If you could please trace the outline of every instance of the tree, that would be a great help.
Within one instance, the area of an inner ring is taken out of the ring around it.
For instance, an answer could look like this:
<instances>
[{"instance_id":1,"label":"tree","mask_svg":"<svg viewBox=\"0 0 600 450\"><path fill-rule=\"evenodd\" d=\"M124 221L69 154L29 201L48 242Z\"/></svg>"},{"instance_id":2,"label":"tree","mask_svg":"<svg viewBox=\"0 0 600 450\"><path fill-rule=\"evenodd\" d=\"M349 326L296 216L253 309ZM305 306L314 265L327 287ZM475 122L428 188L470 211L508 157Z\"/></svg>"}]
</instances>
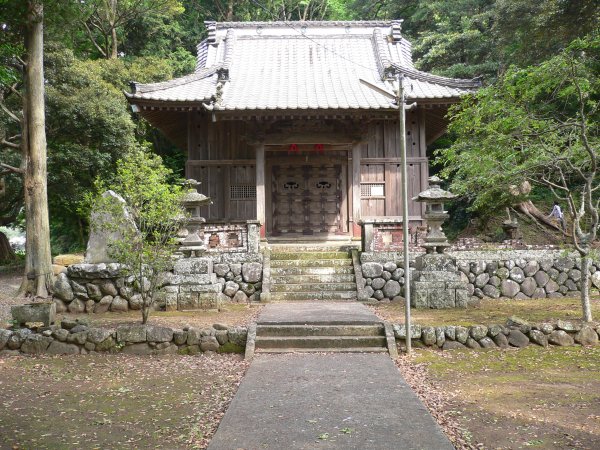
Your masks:
<instances>
[{"instance_id":1,"label":"tree","mask_svg":"<svg viewBox=\"0 0 600 450\"><path fill-rule=\"evenodd\" d=\"M119 43L127 31L127 26L136 20L143 17L160 17L168 19L182 13L184 9L178 0L89 0L80 2L85 14L82 23L88 37L99 53L106 59L116 59L119 54Z\"/></svg>"},{"instance_id":2,"label":"tree","mask_svg":"<svg viewBox=\"0 0 600 450\"><path fill-rule=\"evenodd\" d=\"M50 244L47 193L47 173L46 150L43 48L43 4L41 0L28 0L25 4L21 3L5 5L13 7L14 28L4 31L9 38L3 43L2 50L4 59L12 53L11 63L1 71L2 94L0 96L0 107L9 121L19 125L19 132L2 135L2 145L13 152L20 149L20 155L13 158L19 163L10 164L4 161L0 161L0 176L13 174L22 177L22 181L26 222L26 247L25 274L20 292L46 298L52 289L53 277ZM21 114L15 114L6 106L4 100L8 93L18 98L22 105ZM22 38L25 61L14 55L20 48ZM17 74L22 73L24 92L17 91L19 80Z\"/></svg>"},{"instance_id":3,"label":"tree","mask_svg":"<svg viewBox=\"0 0 600 450\"><path fill-rule=\"evenodd\" d=\"M110 245L109 253L115 260L123 265L124 274L133 278L135 287L142 296L142 323L146 323L164 272L169 271L173 264L173 252L177 247L176 235L186 213L181 204L182 194L182 187L170 181L171 171L163 166L161 158L143 150L137 150L118 162L116 177L107 187L103 182L98 184L99 194L109 188L124 198L127 214L122 214L122 206L100 195L93 200L93 208L98 218L91 226L119 232L122 237ZM102 219L110 216L110 220Z\"/></svg>"},{"instance_id":4,"label":"tree","mask_svg":"<svg viewBox=\"0 0 600 450\"><path fill-rule=\"evenodd\" d=\"M599 222L600 188L599 146L600 116L598 109L600 97L600 35L594 34L583 39L576 40L561 53L541 64L523 69L511 68L497 83L464 100L462 104L452 110L450 130L457 134L457 140L449 149L442 151L439 160L445 165L444 174L452 177L452 190L472 199L472 208L483 211L502 208L514 200L509 195L510 186L528 182L547 188L564 204L571 221L570 231L572 242L582 261L581 296L584 320L592 321L589 299L589 272L592 244L596 239Z\"/></svg>"}]
</instances>

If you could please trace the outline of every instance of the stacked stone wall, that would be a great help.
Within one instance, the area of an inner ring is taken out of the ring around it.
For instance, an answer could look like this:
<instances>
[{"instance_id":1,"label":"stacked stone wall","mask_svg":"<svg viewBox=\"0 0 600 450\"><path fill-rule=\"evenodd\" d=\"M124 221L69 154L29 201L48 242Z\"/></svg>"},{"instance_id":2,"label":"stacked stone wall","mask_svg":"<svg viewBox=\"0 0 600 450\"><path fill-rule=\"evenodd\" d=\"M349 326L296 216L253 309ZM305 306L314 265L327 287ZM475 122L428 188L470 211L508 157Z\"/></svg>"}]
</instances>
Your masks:
<instances>
[{"instance_id":1,"label":"stacked stone wall","mask_svg":"<svg viewBox=\"0 0 600 450\"><path fill-rule=\"evenodd\" d=\"M57 314L67 311L73 313L100 313L108 311L118 311L139 310L142 306L142 296L133 288L133 279L123 276L120 265L115 263L102 264L78 264L69 266L66 273L60 273L57 277L54 287L54 299Z\"/></svg>"},{"instance_id":2,"label":"stacked stone wall","mask_svg":"<svg viewBox=\"0 0 600 450\"><path fill-rule=\"evenodd\" d=\"M241 303L259 301L262 288L263 269L262 254L234 254L212 255L207 258L183 258L178 260L173 271L165 274L162 278L159 292L156 296L153 307L158 310L217 308L224 300ZM58 275L54 288L54 299L57 313L103 313L109 311L122 312L130 310L140 310L142 306L142 298L135 286L133 277L124 277L119 264L114 263L100 264L77 264L69 266L65 272ZM195 267L207 262L209 267Z\"/></svg>"},{"instance_id":3,"label":"stacked stone wall","mask_svg":"<svg viewBox=\"0 0 600 450\"><path fill-rule=\"evenodd\" d=\"M507 325L477 325L468 327L458 326L421 326L417 324L411 326L411 342L417 347L431 347L445 350L467 348L475 349L486 348L492 348L525 347L532 344L544 347L552 346L589 345L598 345L600 338L600 326L594 323L590 324L584 324L560 320L555 323L530 324L519 320L513 321L509 320ZM402 325L393 325L395 337L401 344L406 340L406 327Z\"/></svg>"},{"instance_id":4,"label":"stacked stone wall","mask_svg":"<svg viewBox=\"0 0 600 450\"><path fill-rule=\"evenodd\" d=\"M566 256L560 251L499 251L475 252L449 252L457 261L457 266L463 280L467 282L468 295L473 299L482 298L513 298L517 299L536 298L554 298L579 295L581 287L581 259L572 254ZM400 292L404 284L404 272L401 253L362 253L361 258L361 269L364 280L363 290L365 299L381 301L391 301L399 299ZM600 262L592 261L590 268L590 280L592 287L600 289Z\"/></svg>"},{"instance_id":5,"label":"stacked stone wall","mask_svg":"<svg viewBox=\"0 0 600 450\"><path fill-rule=\"evenodd\" d=\"M243 259L237 258L233 255L222 255L213 259L214 263L213 270L217 277L217 281L221 286L221 292L229 299L234 302L239 303L259 301L262 290L263 272L263 266L262 255L258 254L251 259L247 257Z\"/></svg>"},{"instance_id":6,"label":"stacked stone wall","mask_svg":"<svg viewBox=\"0 0 600 450\"><path fill-rule=\"evenodd\" d=\"M497 298L501 297L518 299L537 298L553 298L579 295L581 288L581 262L579 258L563 257L537 260L531 258L524 257L512 259L495 261L476 260L472 261L457 261L457 267L465 275L469 283L467 287L470 295L480 298ZM600 274L594 275L598 271L599 263L592 263L590 270L591 280L596 286L600 285Z\"/></svg>"},{"instance_id":7,"label":"stacked stone wall","mask_svg":"<svg viewBox=\"0 0 600 450\"><path fill-rule=\"evenodd\" d=\"M0 329L0 355L6 355L22 353L31 354L86 354L94 352L103 352L146 355L187 354L191 355L209 351L216 352L244 352L247 336L247 327L229 327L219 324L202 329L191 327L179 329L150 325L130 325L112 329L90 327L83 321L64 319L59 326L54 325L35 329L22 328L17 330Z\"/></svg>"}]
</instances>

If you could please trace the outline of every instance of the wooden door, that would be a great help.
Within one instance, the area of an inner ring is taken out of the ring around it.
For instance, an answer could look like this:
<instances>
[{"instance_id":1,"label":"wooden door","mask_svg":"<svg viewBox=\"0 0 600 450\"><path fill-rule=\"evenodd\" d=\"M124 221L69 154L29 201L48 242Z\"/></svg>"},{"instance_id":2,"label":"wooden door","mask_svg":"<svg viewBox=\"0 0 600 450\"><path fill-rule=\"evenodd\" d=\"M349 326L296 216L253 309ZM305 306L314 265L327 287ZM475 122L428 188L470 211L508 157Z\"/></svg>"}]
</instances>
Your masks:
<instances>
[{"instance_id":1,"label":"wooden door","mask_svg":"<svg viewBox=\"0 0 600 450\"><path fill-rule=\"evenodd\" d=\"M301 233L307 235L318 233L342 233L344 229L341 211L343 186L342 185L342 166L337 164L311 165L273 165L271 174L272 186L271 200L272 214L272 235L278 235L285 233Z\"/></svg>"}]
</instances>

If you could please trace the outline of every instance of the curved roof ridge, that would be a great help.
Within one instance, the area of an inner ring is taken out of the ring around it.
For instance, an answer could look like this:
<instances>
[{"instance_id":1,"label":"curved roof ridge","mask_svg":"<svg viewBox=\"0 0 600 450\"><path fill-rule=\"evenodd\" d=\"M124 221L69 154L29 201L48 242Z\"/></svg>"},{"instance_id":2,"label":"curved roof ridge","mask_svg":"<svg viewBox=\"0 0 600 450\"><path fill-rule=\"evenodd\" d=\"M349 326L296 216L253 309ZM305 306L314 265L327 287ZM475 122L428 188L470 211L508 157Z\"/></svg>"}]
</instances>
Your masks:
<instances>
[{"instance_id":1,"label":"curved roof ridge","mask_svg":"<svg viewBox=\"0 0 600 450\"><path fill-rule=\"evenodd\" d=\"M389 52L387 46L380 29L376 27L373 31L372 40L374 48L378 71L380 76L382 80L388 79L392 73L394 69Z\"/></svg>"},{"instance_id":2,"label":"curved roof ridge","mask_svg":"<svg viewBox=\"0 0 600 450\"><path fill-rule=\"evenodd\" d=\"M403 67L397 63L393 63L394 68L400 72L412 78L419 80L433 83L448 87L467 88L476 88L481 87L481 82L478 78L470 79L459 79L440 76L431 74L414 69Z\"/></svg>"},{"instance_id":3,"label":"curved roof ridge","mask_svg":"<svg viewBox=\"0 0 600 450\"><path fill-rule=\"evenodd\" d=\"M212 67L200 69L200 70L189 75L167 81L147 84L137 83L134 82L135 90L131 95L148 93L184 85L198 81L208 77L216 73L221 67L221 65L217 65Z\"/></svg>"},{"instance_id":4,"label":"curved roof ridge","mask_svg":"<svg viewBox=\"0 0 600 450\"><path fill-rule=\"evenodd\" d=\"M340 27L353 26L376 27L388 27L395 23L402 21L388 20L380 20L362 21L356 20L354 21L272 21L232 22L216 22L217 29L234 28L251 28L259 26L276 27L286 27L298 24L307 25L317 27Z\"/></svg>"}]
</instances>

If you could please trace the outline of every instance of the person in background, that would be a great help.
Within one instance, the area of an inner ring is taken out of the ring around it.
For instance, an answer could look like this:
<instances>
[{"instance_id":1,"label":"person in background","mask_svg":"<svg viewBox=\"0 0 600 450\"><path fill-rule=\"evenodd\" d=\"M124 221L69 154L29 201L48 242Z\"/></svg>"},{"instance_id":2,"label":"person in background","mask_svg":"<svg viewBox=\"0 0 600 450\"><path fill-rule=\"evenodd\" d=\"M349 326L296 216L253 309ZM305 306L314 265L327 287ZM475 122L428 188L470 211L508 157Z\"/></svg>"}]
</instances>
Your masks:
<instances>
[{"instance_id":1,"label":"person in background","mask_svg":"<svg viewBox=\"0 0 600 450\"><path fill-rule=\"evenodd\" d=\"M556 219L559 223L563 231L566 232L566 224L563 213L557 201L555 201L553 207L552 211L548 217L550 217Z\"/></svg>"}]
</instances>

